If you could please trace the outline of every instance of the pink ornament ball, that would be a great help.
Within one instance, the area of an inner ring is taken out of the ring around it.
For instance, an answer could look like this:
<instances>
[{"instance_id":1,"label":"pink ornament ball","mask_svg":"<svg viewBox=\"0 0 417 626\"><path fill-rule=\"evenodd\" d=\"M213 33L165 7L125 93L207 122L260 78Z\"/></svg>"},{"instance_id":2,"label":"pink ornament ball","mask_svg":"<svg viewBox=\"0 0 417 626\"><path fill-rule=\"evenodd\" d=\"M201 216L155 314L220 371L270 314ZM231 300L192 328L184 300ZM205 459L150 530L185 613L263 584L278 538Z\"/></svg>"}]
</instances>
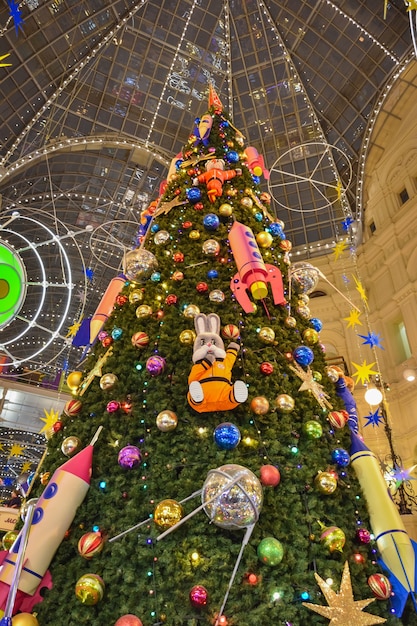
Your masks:
<instances>
[{"instance_id":1,"label":"pink ornament ball","mask_svg":"<svg viewBox=\"0 0 417 626\"><path fill-rule=\"evenodd\" d=\"M136 467L140 464L141 460L141 452L137 447L132 445L128 445L121 449L118 456L118 462L120 466L124 469L132 469Z\"/></svg>"},{"instance_id":2,"label":"pink ornament ball","mask_svg":"<svg viewBox=\"0 0 417 626\"><path fill-rule=\"evenodd\" d=\"M126 614L122 616L116 621L116 622L114 626L143 626L142 622L139 618L132 614Z\"/></svg>"},{"instance_id":3,"label":"pink ornament ball","mask_svg":"<svg viewBox=\"0 0 417 626\"><path fill-rule=\"evenodd\" d=\"M263 465L260 469L260 481L263 486L269 486L273 487L277 486L280 482L280 474L279 469L272 465Z\"/></svg>"},{"instance_id":4,"label":"pink ornament ball","mask_svg":"<svg viewBox=\"0 0 417 626\"><path fill-rule=\"evenodd\" d=\"M149 358L146 363L146 368L148 372L151 376L158 376L163 373L166 363L164 358L156 355Z\"/></svg>"},{"instance_id":5,"label":"pink ornament ball","mask_svg":"<svg viewBox=\"0 0 417 626\"><path fill-rule=\"evenodd\" d=\"M190 602L194 608L201 608L207 605L208 599L208 594L207 590L204 586L200 585L194 585L190 591L189 596Z\"/></svg>"},{"instance_id":6,"label":"pink ornament ball","mask_svg":"<svg viewBox=\"0 0 417 626\"><path fill-rule=\"evenodd\" d=\"M106 409L108 413L112 413L117 412L120 407L120 403L117 401L113 400L107 403Z\"/></svg>"}]
</instances>

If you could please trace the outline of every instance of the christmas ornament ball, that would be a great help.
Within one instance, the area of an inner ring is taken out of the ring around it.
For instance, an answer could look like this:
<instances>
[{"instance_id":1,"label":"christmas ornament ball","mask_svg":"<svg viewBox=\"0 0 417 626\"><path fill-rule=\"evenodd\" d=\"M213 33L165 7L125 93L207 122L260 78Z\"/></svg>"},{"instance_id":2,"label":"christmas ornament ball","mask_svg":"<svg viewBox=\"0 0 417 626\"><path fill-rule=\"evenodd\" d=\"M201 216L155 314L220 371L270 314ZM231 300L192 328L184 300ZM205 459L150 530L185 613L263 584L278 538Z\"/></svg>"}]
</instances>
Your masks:
<instances>
[{"instance_id":1,"label":"christmas ornament ball","mask_svg":"<svg viewBox=\"0 0 417 626\"><path fill-rule=\"evenodd\" d=\"M86 559L89 560L102 551L104 544L102 535L98 532L91 531L86 533L79 539L78 544L78 551L81 556Z\"/></svg>"},{"instance_id":2,"label":"christmas ornament ball","mask_svg":"<svg viewBox=\"0 0 417 626\"><path fill-rule=\"evenodd\" d=\"M277 565L281 562L284 555L284 550L282 545L280 541L273 537L267 537L262 539L257 548L257 554L260 561L268 566L273 567Z\"/></svg>"},{"instance_id":3,"label":"christmas ornament ball","mask_svg":"<svg viewBox=\"0 0 417 626\"><path fill-rule=\"evenodd\" d=\"M243 466L235 464L227 464L216 469L210 470L204 483L201 496L204 510L212 522L222 528L229 529L244 528L253 524L258 520L263 500L263 491L261 483L253 472Z\"/></svg>"},{"instance_id":4,"label":"christmas ornament ball","mask_svg":"<svg viewBox=\"0 0 417 626\"><path fill-rule=\"evenodd\" d=\"M14 615L11 622L12 626L39 626L39 622L34 614L30 613L21 613Z\"/></svg>"},{"instance_id":5,"label":"christmas ornament ball","mask_svg":"<svg viewBox=\"0 0 417 626\"><path fill-rule=\"evenodd\" d=\"M303 333L303 338L306 343L310 345L313 345L319 341L319 335L317 331L312 328L308 328L310 329L306 329Z\"/></svg>"},{"instance_id":6,"label":"christmas ornament ball","mask_svg":"<svg viewBox=\"0 0 417 626\"><path fill-rule=\"evenodd\" d=\"M170 239L170 235L168 231L164 230L161 230L156 233L154 237L154 241L156 245L162 245L169 241Z\"/></svg>"},{"instance_id":7,"label":"christmas ornament ball","mask_svg":"<svg viewBox=\"0 0 417 626\"><path fill-rule=\"evenodd\" d=\"M271 344L274 342L275 338L275 331L270 327L262 327L259 331L258 335L261 342L265 344Z\"/></svg>"},{"instance_id":8,"label":"christmas ornament ball","mask_svg":"<svg viewBox=\"0 0 417 626\"><path fill-rule=\"evenodd\" d=\"M373 594L377 599L382 600L386 600L390 598L392 594L392 587L390 582L388 578L384 575L380 573L377 573L370 575L367 581L370 588Z\"/></svg>"},{"instance_id":9,"label":"christmas ornament ball","mask_svg":"<svg viewBox=\"0 0 417 626\"><path fill-rule=\"evenodd\" d=\"M348 451L342 448L337 448L332 451L331 456L332 462L335 463L341 467L347 467L350 463L350 456Z\"/></svg>"},{"instance_id":10,"label":"christmas ornament ball","mask_svg":"<svg viewBox=\"0 0 417 626\"><path fill-rule=\"evenodd\" d=\"M260 467L260 480L263 486L269 486L273 487L277 486L280 482L280 473L277 467L267 464Z\"/></svg>"},{"instance_id":11,"label":"christmas ornament ball","mask_svg":"<svg viewBox=\"0 0 417 626\"><path fill-rule=\"evenodd\" d=\"M107 373L102 376L99 383L102 390L109 390L113 388L116 384L118 381L118 379L116 375L112 373Z\"/></svg>"},{"instance_id":12,"label":"christmas ornament ball","mask_svg":"<svg viewBox=\"0 0 417 626\"><path fill-rule=\"evenodd\" d=\"M216 289L209 292L209 300L212 302L222 303L225 299L225 295L224 292L218 289Z\"/></svg>"},{"instance_id":13,"label":"christmas ornament ball","mask_svg":"<svg viewBox=\"0 0 417 626\"><path fill-rule=\"evenodd\" d=\"M216 214L212 213L208 213L210 214L205 215L203 219L203 224L206 230L210 231L214 231L218 229L220 222L219 218Z\"/></svg>"},{"instance_id":14,"label":"christmas ornament ball","mask_svg":"<svg viewBox=\"0 0 417 626\"><path fill-rule=\"evenodd\" d=\"M118 401L112 400L108 402L106 406L106 411L109 413L113 413L117 412L120 407L120 403Z\"/></svg>"},{"instance_id":15,"label":"christmas ornament ball","mask_svg":"<svg viewBox=\"0 0 417 626\"><path fill-rule=\"evenodd\" d=\"M237 326L233 324L228 324L223 327L221 333L224 338L231 340L235 340L239 338L239 330Z\"/></svg>"},{"instance_id":16,"label":"christmas ornament ball","mask_svg":"<svg viewBox=\"0 0 417 626\"><path fill-rule=\"evenodd\" d=\"M164 358L155 354L154 356L150 357L146 362L146 368L148 372L151 376L158 376L163 373L166 363Z\"/></svg>"},{"instance_id":17,"label":"christmas ornament ball","mask_svg":"<svg viewBox=\"0 0 417 626\"><path fill-rule=\"evenodd\" d=\"M189 318L193 318L200 313L200 310L198 306L193 304L192 304L185 306L183 313L185 317Z\"/></svg>"},{"instance_id":18,"label":"christmas ornament ball","mask_svg":"<svg viewBox=\"0 0 417 626\"><path fill-rule=\"evenodd\" d=\"M268 413L270 407L269 402L265 397L261 396L257 396L252 399L250 405L251 411L256 415L264 415Z\"/></svg>"},{"instance_id":19,"label":"christmas ornament ball","mask_svg":"<svg viewBox=\"0 0 417 626\"><path fill-rule=\"evenodd\" d=\"M304 428L304 430L307 435L311 438L313 439L317 439L321 437L323 433L323 430L321 424L316 420L309 420L305 423Z\"/></svg>"},{"instance_id":20,"label":"christmas ornament ball","mask_svg":"<svg viewBox=\"0 0 417 626\"><path fill-rule=\"evenodd\" d=\"M128 299L130 304L135 304L141 302L143 299L143 292L139 289L132 289L129 293Z\"/></svg>"},{"instance_id":21,"label":"christmas ornament ball","mask_svg":"<svg viewBox=\"0 0 417 626\"><path fill-rule=\"evenodd\" d=\"M231 205L227 203L223 203L219 208L219 214L223 217L229 217L232 215L233 211L233 209Z\"/></svg>"},{"instance_id":22,"label":"christmas ornament ball","mask_svg":"<svg viewBox=\"0 0 417 626\"><path fill-rule=\"evenodd\" d=\"M295 318L292 316L288 316L284 321L285 326L289 328L295 328L297 323Z\"/></svg>"},{"instance_id":23,"label":"christmas ornament ball","mask_svg":"<svg viewBox=\"0 0 417 626\"><path fill-rule=\"evenodd\" d=\"M314 481L317 488L322 494L327 495L331 495L336 490L337 486L337 478L333 473L325 471L320 471L317 475Z\"/></svg>"},{"instance_id":24,"label":"christmas ornament ball","mask_svg":"<svg viewBox=\"0 0 417 626\"><path fill-rule=\"evenodd\" d=\"M299 294L304 293L309 294L316 288L320 277L318 269L308 263L302 261L291 264L291 284L295 292Z\"/></svg>"},{"instance_id":25,"label":"christmas ornament ball","mask_svg":"<svg viewBox=\"0 0 417 626\"><path fill-rule=\"evenodd\" d=\"M342 529L336 526L324 527L320 536L320 541L325 548L328 549L330 553L337 552L342 552L346 539L345 534Z\"/></svg>"},{"instance_id":26,"label":"christmas ornament ball","mask_svg":"<svg viewBox=\"0 0 417 626\"><path fill-rule=\"evenodd\" d=\"M68 417L72 417L75 416L80 413L80 412L82 408L82 404L80 400L79 400L74 399L67 401L64 407L64 412Z\"/></svg>"},{"instance_id":27,"label":"christmas ornament ball","mask_svg":"<svg viewBox=\"0 0 417 626\"><path fill-rule=\"evenodd\" d=\"M81 382L83 376L81 371L74 371L69 374L66 381L67 385L70 389L72 391L78 390L77 389Z\"/></svg>"},{"instance_id":28,"label":"christmas ornament ball","mask_svg":"<svg viewBox=\"0 0 417 626\"><path fill-rule=\"evenodd\" d=\"M207 255L214 256L220 253L220 245L218 241L214 239L208 239L203 243L202 248L203 253Z\"/></svg>"},{"instance_id":29,"label":"christmas ornament ball","mask_svg":"<svg viewBox=\"0 0 417 626\"><path fill-rule=\"evenodd\" d=\"M356 537L357 541L363 544L367 544L370 543L371 539L371 535L370 531L365 528L359 528L356 533Z\"/></svg>"},{"instance_id":30,"label":"christmas ornament ball","mask_svg":"<svg viewBox=\"0 0 417 626\"><path fill-rule=\"evenodd\" d=\"M268 248L272 245L273 241L273 237L270 233L265 231L262 231L256 234L256 241L261 248Z\"/></svg>"},{"instance_id":31,"label":"christmas ornament ball","mask_svg":"<svg viewBox=\"0 0 417 626\"><path fill-rule=\"evenodd\" d=\"M272 374L274 371L274 367L272 363L268 362L264 361L266 362L262 362L260 366L260 371L264 376L268 376Z\"/></svg>"},{"instance_id":32,"label":"christmas ornament ball","mask_svg":"<svg viewBox=\"0 0 417 626\"><path fill-rule=\"evenodd\" d=\"M196 337L196 333L192 330L190 329L186 329L181 332L179 336L180 343L183 345L193 345L194 342Z\"/></svg>"},{"instance_id":33,"label":"christmas ornament ball","mask_svg":"<svg viewBox=\"0 0 417 626\"><path fill-rule=\"evenodd\" d=\"M9 530L9 531L5 533L1 541L3 549L8 551L11 547L15 541L18 536L18 532L14 530Z\"/></svg>"},{"instance_id":34,"label":"christmas ornament ball","mask_svg":"<svg viewBox=\"0 0 417 626\"><path fill-rule=\"evenodd\" d=\"M141 348L146 347L149 343L149 336L144 332L140 331L135 333L134 333L131 338L132 347L133 346L137 348Z\"/></svg>"},{"instance_id":35,"label":"christmas ornament ball","mask_svg":"<svg viewBox=\"0 0 417 626\"><path fill-rule=\"evenodd\" d=\"M208 594L207 590L204 586L200 585L194 585L191 589L189 595L190 602L192 606L196 608L200 608L206 606L208 601Z\"/></svg>"},{"instance_id":36,"label":"christmas ornament ball","mask_svg":"<svg viewBox=\"0 0 417 626\"><path fill-rule=\"evenodd\" d=\"M225 422L220 424L215 428L214 433L214 440L217 446L222 450L231 450L237 447L240 442L241 438L241 434L239 428L231 422Z\"/></svg>"},{"instance_id":37,"label":"christmas ornament ball","mask_svg":"<svg viewBox=\"0 0 417 626\"><path fill-rule=\"evenodd\" d=\"M296 362L301 366L308 366L313 362L314 358L314 354L312 350L308 346L302 345L295 348L293 352L293 357Z\"/></svg>"},{"instance_id":38,"label":"christmas ornament ball","mask_svg":"<svg viewBox=\"0 0 417 626\"><path fill-rule=\"evenodd\" d=\"M151 252L143 248L139 249L137 248L126 253L123 260L124 268L124 274L126 275L127 279L133 282L144 283L149 279L153 271L157 270L158 264L156 258Z\"/></svg>"},{"instance_id":39,"label":"christmas ornament ball","mask_svg":"<svg viewBox=\"0 0 417 626\"><path fill-rule=\"evenodd\" d=\"M292 411L294 409L295 403L294 399L288 394L279 394L276 399L275 402L276 406L278 410L284 413L288 413Z\"/></svg>"},{"instance_id":40,"label":"christmas ornament ball","mask_svg":"<svg viewBox=\"0 0 417 626\"><path fill-rule=\"evenodd\" d=\"M331 411L328 415L328 419L332 428L340 429L344 427L348 421L349 417L348 413L344 410L339 411Z\"/></svg>"},{"instance_id":41,"label":"christmas ornament ball","mask_svg":"<svg viewBox=\"0 0 417 626\"><path fill-rule=\"evenodd\" d=\"M104 594L104 589L105 587L103 579L99 576L91 572L80 577L77 582L75 588L75 595L79 601L88 606L92 606L98 603L102 598Z\"/></svg>"},{"instance_id":42,"label":"christmas ornament ball","mask_svg":"<svg viewBox=\"0 0 417 626\"><path fill-rule=\"evenodd\" d=\"M183 515L183 508L180 503L173 499L165 499L159 503L156 507L154 511L154 520L157 526L161 528L166 529L171 527L175 525L182 519Z\"/></svg>"},{"instance_id":43,"label":"christmas ornament ball","mask_svg":"<svg viewBox=\"0 0 417 626\"><path fill-rule=\"evenodd\" d=\"M142 305L138 306L135 312L137 318L140 319L146 318L151 316L153 312L152 308L148 305Z\"/></svg>"},{"instance_id":44,"label":"christmas ornament ball","mask_svg":"<svg viewBox=\"0 0 417 626\"><path fill-rule=\"evenodd\" d=\"M164 410L159 413L156 419L156 424L158 429L162 432L168 432L173 430L177 427L178 421L177 415L173 411L169 410Z\"/></svg>"},{"instance_id":45,"label":"christmas ornament ball","mask_svg":"<svg viewBox=\"0 0 417 626\"><path fill-rule=\"evenodd\" d=\"M143 626L143 624L141 620L136 616L132 614L126 614L122 616L115 622L114 626Z\"/></svg>"},{"instance_id":46,"label":"christmas ornament ball","mask_svg":"<svg viewBox=\"0 0 417 626\"><path fill-rule=\"evenodd\" d=\"M81 442L79 438L74 436L69 436L63 440L61 447L61 450L65 456L71 457L74 454L79 450L81 446Z\"/></svg>"},{"instance_id":47,"label":"christmas ornament ball","mask_svg":"<svg viewBox=\"0 0 417 626\"><path fill-rule=\"evenodd\" d=\"M118 462L120 466L124 469L132 469L136 467L140 464L142 456L140 450L135 446L131 445L127 445L120 450L118 456Z\"/></svg>"},{"instance_id":48,"label":"christmas ornament ball","mask_svg":"<svg viewBox=\"0 0 417 626\"><path fill-rule=\"evenodd\" d=\"M253 206L253 200L249 197L247 196L243 196L240 201L241 206L242 206L247 209L251 209Z\"/></svg>"},{"instance_id":49,"label":"christmas ornament ball","mask_svg":"<svg viewBox=\"0 0 417 626\"><path fill-rule=\"evenodd\" d=\"M322 329L323 325L320 319L318 318L311 318L309 321L310 325L312 326L314 330L319 333Z\"/></svg>"}]
</instances>

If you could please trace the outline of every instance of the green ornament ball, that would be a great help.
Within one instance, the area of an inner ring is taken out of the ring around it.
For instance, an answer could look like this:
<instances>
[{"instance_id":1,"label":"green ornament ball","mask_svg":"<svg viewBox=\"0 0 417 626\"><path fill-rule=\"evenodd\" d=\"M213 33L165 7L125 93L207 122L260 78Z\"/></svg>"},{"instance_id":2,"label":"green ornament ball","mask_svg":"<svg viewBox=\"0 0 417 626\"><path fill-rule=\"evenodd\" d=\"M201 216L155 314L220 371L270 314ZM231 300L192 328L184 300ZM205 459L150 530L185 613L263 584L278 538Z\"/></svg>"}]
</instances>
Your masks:
<instances>
[{"instance_id":1,"label":"green ornament ball","mask_svg":"<svg viewBox=\"0 0 417 626\"><path fill-rule=\"evenodd\" d=\"M310 420L306 422L304 426L304 430L308 437L312 438L313 439L318 439L322 436L323 432L322 425L316 420Z\"/></svg>"},{"instance_id":2,"label":"green ornament ball","mask_svg":"<svg viewBox=\"0 0 417 626\"><path fill-rule=\"evenodd\" d=\"M273 537L265 537L259 544L257 548L257 554L260 561L268 566L273 567L279 564L282 560L284 553L284 549L280 541Z\"/></svg>"}]
</instances>

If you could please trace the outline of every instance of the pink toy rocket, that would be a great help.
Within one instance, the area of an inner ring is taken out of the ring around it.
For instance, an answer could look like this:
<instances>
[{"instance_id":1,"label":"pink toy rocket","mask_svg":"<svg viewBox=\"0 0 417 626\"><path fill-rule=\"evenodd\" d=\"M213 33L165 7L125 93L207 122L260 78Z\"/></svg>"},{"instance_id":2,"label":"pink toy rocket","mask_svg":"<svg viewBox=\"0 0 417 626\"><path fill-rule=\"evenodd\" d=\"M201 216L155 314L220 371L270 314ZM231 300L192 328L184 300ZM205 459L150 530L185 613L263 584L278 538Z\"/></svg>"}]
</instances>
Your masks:
<instances>
[{"instance_id":1,"label":"pink toy rocket","mask_svg":"<svg viewBox=\"0 0 417 626\"><path fill-rule=\"evenodd\" d=\"M90 333L89 344L92 345L102 327L112 312L116 297L120 292L125 284L126 278L122 273L112 279L109 284L94 314L91 319L90 326Z\"/></svg>"},{"instance_id":2,"label":"pink toy rocket","mask_svg":"<svg viewBox=\"0 0 417 626\"><path fill-rule=\"evenodd\" d=\"M269 178L269 170L265 166L263 156L259 154L257 150L253 147L247 147L245 150L246 161L248 166L250 170L254 175L260 177L262 174L267 181Z\"/></svg>"},{"instance_id":3,"label":"pink toy rocket","mask_svg":"<svg viewBox=\"0 0 417 626\"><path fill-rule=\"evenodd\" d=\"M93 446L102 428L100 428L89 445L62 465L55 471L44 490L36 505L25 551L22 571L17 585L18 593L14 610L31 610L32 606L41 600L38 594L41 587L47 586L52 587L51 578L47 570L55 554L74 518L77 508L83 501L89 489L92 469ZM21 531L8 552L3 553L3 560L0 569L0 607L4 608L12 581L22 535Z\"/></svg>"},{"instance_id":4,"label":"pink toy rocket","mask_svg":"<svg viewBox=\"0 0 417 626\"><path fill-rule=\"evenodd\" d=\"M264 263L263 259L252 230L243 224L235 221L229 233L229 241L238 272L231 280L230 286L233 293L245 312L250 314L254 309L254 304L250 301L247 291L249 289L254 300L264 299L268 295L267 282L271 285L274 304L279 305L285 304L282 275L279 269L274 266Z\"/></svg>"}]
</instances>

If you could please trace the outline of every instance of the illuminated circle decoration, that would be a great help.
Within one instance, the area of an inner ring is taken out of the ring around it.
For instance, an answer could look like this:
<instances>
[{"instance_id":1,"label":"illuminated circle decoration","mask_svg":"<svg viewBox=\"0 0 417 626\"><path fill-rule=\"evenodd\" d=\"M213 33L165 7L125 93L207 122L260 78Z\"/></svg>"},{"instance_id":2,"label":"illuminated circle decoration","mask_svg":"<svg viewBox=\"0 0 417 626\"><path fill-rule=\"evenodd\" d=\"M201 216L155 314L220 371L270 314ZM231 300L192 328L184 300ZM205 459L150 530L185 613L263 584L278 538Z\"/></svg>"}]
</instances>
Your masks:
<instances>
[{"instance_id":1,"label":"illuminated circle decoration","mask_svg":"<svg viewBox=\"0 0 417 626\"><path fill-rule=\"evenodd\" d=\"M0 241L0 329L7 325L18 314L24 300L26 293L26 275L25 268L19 254L10 247L7 243Z\"/></svg>"}]
</instances>

